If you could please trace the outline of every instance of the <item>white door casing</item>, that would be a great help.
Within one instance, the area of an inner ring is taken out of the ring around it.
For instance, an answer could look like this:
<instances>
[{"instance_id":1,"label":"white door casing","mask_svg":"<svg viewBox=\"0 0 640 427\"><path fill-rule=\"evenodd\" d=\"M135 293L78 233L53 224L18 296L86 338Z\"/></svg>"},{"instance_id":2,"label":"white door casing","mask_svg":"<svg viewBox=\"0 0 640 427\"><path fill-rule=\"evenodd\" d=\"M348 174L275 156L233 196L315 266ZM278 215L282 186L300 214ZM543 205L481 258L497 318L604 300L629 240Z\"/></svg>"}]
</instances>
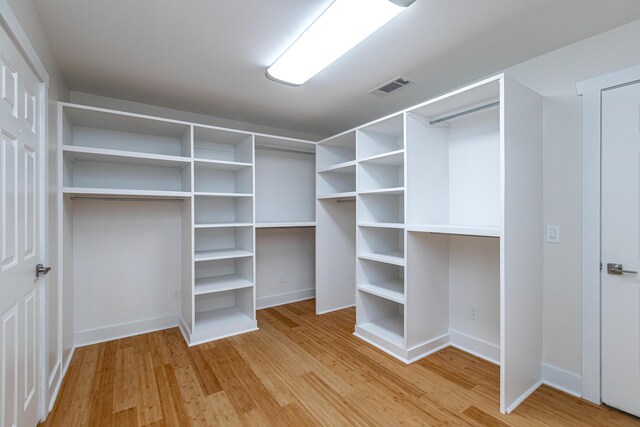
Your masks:
<instances>
[{"instance_id":1,"label":"white door casing","mask_svg":"<svg viewBox=\"0 0 640 427\"><path fill-rule=\"evenodd\" d=\"M602 399L604 403L640 417L640 276L634 273L612 274L608 269L608 263L621 264L623 269L637 272L640 268L640 82L603 91L602 96L602 145L601 252L603 267L601 274L602 382Z\"/></svg>"},{"instance_id":2,"label":"white door casing","mask_svg":"<svg viewBox=\"0 0 640 427\"><path fill-rule=\"evenodd\" d=\"M40 418L39 402L41 386L40 369L41 346L40 331L41 307L39 302L41 291L35 272L36 264L42 262L44 254L43 247L44 214L43 183L45 164L40 157L43 152L41 146L43 127L41 108L42 85L4 28L0 26L0 426L34 426Z\"/></svg>"}]
</instances>

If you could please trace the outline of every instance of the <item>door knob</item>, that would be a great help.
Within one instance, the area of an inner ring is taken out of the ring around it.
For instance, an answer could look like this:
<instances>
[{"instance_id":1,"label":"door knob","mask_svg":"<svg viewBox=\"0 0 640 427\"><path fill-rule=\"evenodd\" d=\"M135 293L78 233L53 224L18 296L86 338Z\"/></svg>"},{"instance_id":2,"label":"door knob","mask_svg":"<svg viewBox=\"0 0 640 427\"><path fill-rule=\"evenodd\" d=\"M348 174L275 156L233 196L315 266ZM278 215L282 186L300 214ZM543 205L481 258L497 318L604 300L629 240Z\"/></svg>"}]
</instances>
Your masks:
<instances>
[{"instance_id":1,"label":"door knob","mask_svg":"<svg viewBox=\"0 0 640 427\"><path fill-rule=\"evenodd\" d=\"M43 264L37 264L36 267L36 277L38 277L41 275L46 275L51 269L51 267L44 267Z\"/></svg>"},{"instance_id":2,"label":"door knob","mask_svg":"<svg viewBox=\"0 0 640 427\"><path fill-rule=\"evenodd\" d=\"M638 274L638 272L636 271L624 270L622 264L611 263L607 263L607 270L608 274L616 275L629 274Z\"/></svg>"}]
</instances>

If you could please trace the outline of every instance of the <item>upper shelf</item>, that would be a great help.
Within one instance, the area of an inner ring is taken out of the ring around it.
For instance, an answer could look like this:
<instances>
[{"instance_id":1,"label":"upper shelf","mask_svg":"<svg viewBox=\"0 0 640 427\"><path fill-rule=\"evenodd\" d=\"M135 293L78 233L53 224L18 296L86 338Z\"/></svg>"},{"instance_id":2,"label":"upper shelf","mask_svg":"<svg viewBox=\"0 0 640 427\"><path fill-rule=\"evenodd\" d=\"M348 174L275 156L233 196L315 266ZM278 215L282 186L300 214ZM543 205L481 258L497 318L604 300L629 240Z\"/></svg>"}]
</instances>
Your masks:
<instances>
[{"instance_id":1,"label":"upper shelf","mask_svg":"<svg viewBox=\"0 0 640 427\"><path fill-rule=\"evenodd\" d=\"M192 197L190 192L172 191L137 190L97 188L86 188L64 187L63 192L65 196L84 198L116 198L129 199L134 198L163 199L183 199Z\"/></svg>"},{"instance_id":2,"label":"upper shelf","mask_svg":"<svg viewBox=\"0 0 640 427\"><path fill-rule=\"evenodd\" d=\"M501 228L498 226L484 226L462 225L446 225L448 224L436 225L407 225L406 228L408 232L420 232L440 234L462 235L473 236L496 237L501 237Z\"/></svg>"},{"instance_id":3,"label":"upper shelf","mask_svg":"<svg viewBox=\"0 0 640 427\"><path fill-rule=\"evenodd\" d=\"M67 145L63 145L63 151L66 157L73 161L113 162L140 165L144 165L181 168L191 164L191 159L186 157L146 153L142 153L119 150Z\"/></svg>"},{"instance_id":4,"label":"upper shelf","mask_svg":"<svg viewBox=\"0 0 640 427\"><path fill-rule=\"evenodd\" d=\"M402 166L404 163L404 149L403 149L393 151L372 156L365 158L360 160L360 163L377 164L381 165L394 166Z\"/></svg>"}]
</instances>

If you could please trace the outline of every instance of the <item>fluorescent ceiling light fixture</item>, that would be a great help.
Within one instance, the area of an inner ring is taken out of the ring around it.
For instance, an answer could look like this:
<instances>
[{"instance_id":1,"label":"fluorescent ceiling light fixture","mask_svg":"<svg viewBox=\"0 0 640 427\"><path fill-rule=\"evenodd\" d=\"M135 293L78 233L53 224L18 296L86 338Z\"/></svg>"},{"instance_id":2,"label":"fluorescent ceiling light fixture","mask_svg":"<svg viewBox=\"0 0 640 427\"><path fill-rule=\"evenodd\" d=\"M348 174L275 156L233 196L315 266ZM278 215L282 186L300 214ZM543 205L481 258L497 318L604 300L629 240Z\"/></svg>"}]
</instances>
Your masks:
<instances>
[{"instance_id":1,"label":"fluorescent ceiling light fixture","mask_svg":"<svg viewBox=\"0 0 640 427\"><path fill-rule=\"evenodd\" d=\"M276 61L267 71L267 77L273 80L290 85L301 85L346 53L412 4L416 0L335 0L329 7Z\"/></svg>"}]
</instances>

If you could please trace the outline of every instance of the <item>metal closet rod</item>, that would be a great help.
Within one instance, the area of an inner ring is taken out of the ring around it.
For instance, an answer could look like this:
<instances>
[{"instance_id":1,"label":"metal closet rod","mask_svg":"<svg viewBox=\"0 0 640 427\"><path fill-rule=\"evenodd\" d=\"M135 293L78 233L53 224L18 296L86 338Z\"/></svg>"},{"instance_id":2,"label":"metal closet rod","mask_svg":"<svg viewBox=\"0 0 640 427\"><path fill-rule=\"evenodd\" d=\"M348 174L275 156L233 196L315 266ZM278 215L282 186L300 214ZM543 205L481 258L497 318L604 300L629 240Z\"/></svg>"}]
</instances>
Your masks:
<instances>
[{"instance_id":1,"label":"metal closet rod","mask_svg":"<svg viewBox=\"0 0 640 427\"><path fill-rule=\"evenodd\" d=\"M336 203L340 203L355 202L355 198L351 199L338 199L337 198Z\"/></svg>"},{"instance_id":2,"label":"metal closet rod","mask_svg":"<svg viewBox=\"0 0 640 427\"><path fill-rule=\"evenodd\" d=\"M304 151L291 149L275 147L256 145L255 148L258 149L275 151L286 152L298 153L299 154L314 155L315 157L315 153L313 152Z\"/></svg>"},{"instance_id":3,"label":"metal closet rod","mask_svg":"<svg viewBox=\"0 0 640 427\"><path fill-rule=\"evenodd\" d=\"M492 103L485 105L473 108L469 110L464 111L449 115L450 116L443 117L429 122L430 125L434 125L451 120L464 116L496 107L500 105L500 100Z\"/></svg>"},{"instance_id":4,"label":"metal closet rod","mask_svg":"<svg viewBox=\"0 0 640 427\"><path fill-rule=\"evenodd\" d=\"M168 199L164 198L136 198L114 197L91 197L75 196L71 196L70 199L73 200L79 200L102 201L112 201L135 202L143 201L162 202L182 202L186 200L183 198Z\"/></svg>"}]
</instances>

